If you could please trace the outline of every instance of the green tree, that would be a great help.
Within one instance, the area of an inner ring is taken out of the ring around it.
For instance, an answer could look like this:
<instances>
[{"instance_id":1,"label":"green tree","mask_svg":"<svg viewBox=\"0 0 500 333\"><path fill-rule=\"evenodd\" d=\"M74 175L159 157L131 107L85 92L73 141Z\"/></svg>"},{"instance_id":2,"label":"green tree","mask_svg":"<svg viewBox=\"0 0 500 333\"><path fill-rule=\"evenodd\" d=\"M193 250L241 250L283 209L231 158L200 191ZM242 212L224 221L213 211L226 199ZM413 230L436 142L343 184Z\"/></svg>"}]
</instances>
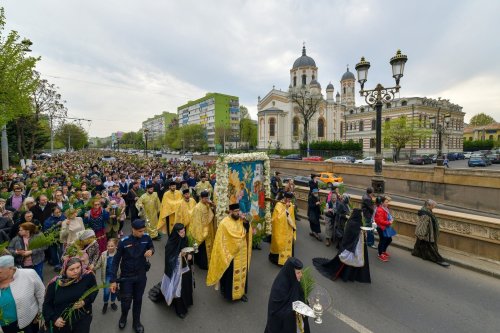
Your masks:
<instances>
[{"instance_id":1,"label":"green tree","mask_svg":"<svg viewBox=\"0 0 500 333\"><path fill-rule=\"evenodd\" d=\"M60 126L56 132L55 137L59 142L63 144L68 152L72 147L74 150L78 150L84 148L88 145L88 135L86 131L80 126L76 124L68 123Z\"/></svg>"},{"instance_id":2,"label":"green tree","mask_svg":"<svg viewBox=\"0 0 500 333\"><path fill-rule=\"evenodd\" d=\"M247 144L249 148L253 148L257 146L257 124L249 118L245 118L240 120L240 141L242 145Z\"/></svg>"},{"instance_id":3,"label":"green tree","mask_svg":"<svg viewBox=\"0 0 500 333\"><path fill-rule=\"evenodd\" d=\"M424 140L432 136L432 130L424 126L424 123L418 120L413 120L404 116L400 117L394 118L384 123L382 135L383 135L383 142L392 145L395 150L396 156L399 159L399 154L402 148L406 147L406 144L415 140Z\"/></svg>"},{"instance_id":4,"label":"green tree","mask_svg":"<svg viewBox=\"0 0 500 333\"><path fill-rule=\"evenodd\" d=\"M475 126L483 126L495 123L496 122L494 118L484 113L480 113L475 115L470 119L470 125Z\"/></svg>"},{"instance_id":5,"label":"green tree","mask_svg":"<svg viewBox=\"0 0 500 333\"><path fill-rule=\"evenodd\" d=\"M191 124L193 125L188 125L180 127L179 132L181 140L181 147L183 146L185 150L186 149L199 151L202 150L206 150L208 146L207 141L206 131L203 125L195 124ZM183 139L183 145L182 143Z\"/></svg>"},{"instance_id":6,"label":"green tree","mask_svg":"<svg viewBox=\"0 0 500 333\"><path fill-rule=\"evenodd\" d=\"M248 113L248 108L243 105L240 105L240 119L249 119L251 118L249 112Z\"/></svg>"},{"instance_id":7,"label":"green tree","mask_svg":"<svg viewBox=\"0 0 500 333\"><path fill-rule=\"evenodd\" d=\"M170 149L177 150L181 149L182 148L182 144L180 136L180 131L179 127L175 126L173 126L167 130L164 141L166 146Z\"/></svg>"},{"instance_id":8,"label":"green tree","mask_svg":"<svg viewBox=\"0 0 500 333\"><path fill-rule=\"evenodd\" d=\"M37 86L37 79L34 73L34 68L39 58L25 56L32 42L26 39L22 40L16 31L10 31L6 37L4 33L6 21L3 6L0 10L0 106L1 110L0 115L0 127L17 118L32 112L32 108L31 97Z\"/></svg>"}]
</instances>

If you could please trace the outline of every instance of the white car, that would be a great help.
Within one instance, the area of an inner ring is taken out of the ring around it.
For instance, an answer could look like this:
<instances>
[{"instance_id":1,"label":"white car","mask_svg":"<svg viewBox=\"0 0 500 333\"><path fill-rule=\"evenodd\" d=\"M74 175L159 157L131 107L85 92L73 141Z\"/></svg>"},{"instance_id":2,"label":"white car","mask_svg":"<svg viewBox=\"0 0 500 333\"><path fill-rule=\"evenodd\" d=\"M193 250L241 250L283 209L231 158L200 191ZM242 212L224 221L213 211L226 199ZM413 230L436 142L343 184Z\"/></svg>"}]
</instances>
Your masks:
<instances>
[{"instance_id":1,"label":"white car","mask_svg":"<svg viewBox=\"0 0 500 333\"><path fill-rule=\"evenodd\" d=\"M358 164L362 164L373 165L375 164L375 158L373 157L366 157L366 158L358 160L354 160L356 161L354 163ZM385 160L383 158L382 160L382 164L385 164Z\"/></svg>"},{"instance_id":2,"label":"white car","mask_svg":"<svg viewBox=\"0 0 500 333\"><path fill-rule=\"evenodd\" d=\"M325 162L340 163L351 163L351 160L346 156L335 156L337 157L332 157L328 159L325 160Z\"/></svg>"},{"instance_id":3,"label":"white car","mask_svg":"<svg viewBox=\"0 0 500 333\"><path fill-rule=\"evenodd\" d=\"M192 157L190 156L188 156L184 155L186 156L181 156L179 159L179 161L184 162L192 161Z\"/></svg>"},{"instance_id":4,"label":"white car","mask_svg":"<svg viewBox=\"0 0 500 333\"><path fill-rule=\"evenodd\" d=\"M199 152L195 152L191 155L195 156L199 156L202 154Z\"/></svg>"},{"instance_id":5,"label":"white car","mask_svg":"<svg viewBox=\"0 0 500 333\"><path fill-rule=\"evenodd\" d=\"M472 152L465 152L463 153L464 155L465 160L466 159L470 159L470 158L472 154Z\"/></svg>"},{"instance_id":6,"label":"white car","mask_svg":"<svg viewBox=\"0 0 500 333\"><path fill-rule=\"evenodd\" d=\"M209 151L208 156L218 156L218 153L214 151L210 152Z\"/></svg>"}]
</instances>

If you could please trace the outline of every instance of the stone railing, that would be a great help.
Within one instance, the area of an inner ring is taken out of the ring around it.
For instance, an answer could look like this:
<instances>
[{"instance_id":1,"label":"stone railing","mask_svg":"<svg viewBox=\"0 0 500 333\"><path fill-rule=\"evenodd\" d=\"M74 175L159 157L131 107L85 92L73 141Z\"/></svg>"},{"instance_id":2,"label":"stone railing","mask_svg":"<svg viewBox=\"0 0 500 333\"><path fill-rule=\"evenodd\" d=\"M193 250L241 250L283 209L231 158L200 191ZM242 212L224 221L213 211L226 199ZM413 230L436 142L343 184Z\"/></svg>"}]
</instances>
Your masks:
<instances>
[{"instance_id":1,"label":"stone railing","mask_svg":"<svg viewBox=\"0 0 500 333\"><path fill-rule=\"evenodd\" d=\"M433 199L441 203L494 213L500 215L500 209L498 204L500 200L500 170L466 169L457 169L438 167L418 167L406 165L385 165L383 169L383 175L386 182L386 192L390 194L408 196L425 199ZM345 185L365 188L371 184L371 180L374 175L374 169L372 165L352 164L343 164L323 162L315 162L271 159L271 168L280 170L291 175L308 175L313 172L333 172L343 177Z\"/></svg>"},{"instance_id":2,"label":"stone railing","mask_svg":"<svg viewBox=\"0 0 500 333\"><path fill-rule=\"evenodd\" d=\"M439 221L440 225L439 245L464 252L472 255L489 259L500 261L500 219L435 209L434 212ZM421 207L419 206L391 201L390 208L395 220L394 227L399 234L413 238L416 224L418 220L417 212ZM308 188L302 187L296 187L297 204L299 207L299 214L306 217L307 206ZM351 199L352 205L359 208L361 205L361 197L356 195L350 195ZM323 201L326 200L327 191L321 190L319 195Z\"/></svg>"}]
</instances>

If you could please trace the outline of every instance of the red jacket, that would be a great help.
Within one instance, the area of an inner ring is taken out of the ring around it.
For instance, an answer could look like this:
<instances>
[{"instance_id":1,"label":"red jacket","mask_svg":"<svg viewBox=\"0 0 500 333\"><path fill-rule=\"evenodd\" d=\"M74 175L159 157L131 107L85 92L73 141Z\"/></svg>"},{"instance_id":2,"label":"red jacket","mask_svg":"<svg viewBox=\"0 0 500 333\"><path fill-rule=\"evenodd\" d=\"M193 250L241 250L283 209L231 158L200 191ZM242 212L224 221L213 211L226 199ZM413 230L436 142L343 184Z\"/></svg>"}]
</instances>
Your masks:
<instances>
[{"instance_id":1,"label":"red jacket","mask_svg":"<svg viewBox=\"0 0 500 333\"><path fill-rule=\"evenodd\" d=\"M386 227L390 225L391 225L391 223L388 219L388 215L387 211L380 206L376 208L375 217L374 215L374 220L377 225L381 230L385 230Z\"/></svg>"}]
</instances>

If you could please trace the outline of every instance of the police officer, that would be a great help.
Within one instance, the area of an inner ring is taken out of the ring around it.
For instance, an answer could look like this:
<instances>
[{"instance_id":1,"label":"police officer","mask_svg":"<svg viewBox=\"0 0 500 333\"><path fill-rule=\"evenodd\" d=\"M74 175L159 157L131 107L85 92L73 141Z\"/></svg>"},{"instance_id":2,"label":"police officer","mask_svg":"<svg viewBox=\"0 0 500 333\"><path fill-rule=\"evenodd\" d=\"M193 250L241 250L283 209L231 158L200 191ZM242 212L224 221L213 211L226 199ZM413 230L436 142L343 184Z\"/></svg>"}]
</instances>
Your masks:
<instances>
[{"instance_id":1,"label":"police officer","mask_svg":"<svg viewBox=\"0 0 500 333\"><path fill-rule=\"evenodd\" d=\"M140 321L142 299L147 280L146 273L149 269L149 262L146 260L154 254L154 247L151 237L145 231L145 220L137 219L132 222L132 234L126 237L122 238L118 246L113 262L110 290L115 293L118 281L120 285L121 306L122 312L119 322L119 328L122 329L126 326L127 316L133 299L133 327L137 333L144 333L144 328ZM121 272L119 280L117 274L119 267Z\"/></svg>"}]
</instances>

